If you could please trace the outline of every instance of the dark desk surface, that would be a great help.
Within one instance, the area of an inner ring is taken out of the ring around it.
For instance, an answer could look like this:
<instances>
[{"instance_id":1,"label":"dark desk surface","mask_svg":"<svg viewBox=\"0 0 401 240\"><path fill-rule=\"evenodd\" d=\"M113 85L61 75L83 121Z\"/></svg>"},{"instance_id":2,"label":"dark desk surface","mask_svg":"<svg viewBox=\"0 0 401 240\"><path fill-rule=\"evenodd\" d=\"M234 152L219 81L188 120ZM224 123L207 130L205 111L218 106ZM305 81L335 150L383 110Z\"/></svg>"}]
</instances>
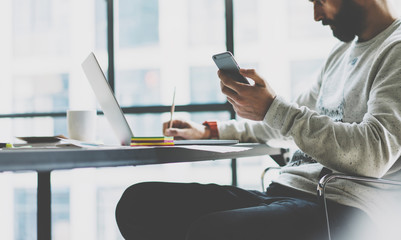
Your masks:
<instances>
[{"instance_id":1,"label":"dark desk surface","mask_svg":"<svg viewBox=\"0 0 401 240\"><path fill-rule=\"evenodd\" d=\"M179 162L189 162L209 160L228 159L266 155L282 155L281 148L273 148L263 144L237 144L232 146L236 148L250 148L244 151L237 151L223 153L219 152L190 149L183 146L162 147L152 148L129 148L125 147L110 149L47 149L0 150L0 171L48 171L66 169L94 167L105 167L155 164Z\"/></svg>"}]
</instances>

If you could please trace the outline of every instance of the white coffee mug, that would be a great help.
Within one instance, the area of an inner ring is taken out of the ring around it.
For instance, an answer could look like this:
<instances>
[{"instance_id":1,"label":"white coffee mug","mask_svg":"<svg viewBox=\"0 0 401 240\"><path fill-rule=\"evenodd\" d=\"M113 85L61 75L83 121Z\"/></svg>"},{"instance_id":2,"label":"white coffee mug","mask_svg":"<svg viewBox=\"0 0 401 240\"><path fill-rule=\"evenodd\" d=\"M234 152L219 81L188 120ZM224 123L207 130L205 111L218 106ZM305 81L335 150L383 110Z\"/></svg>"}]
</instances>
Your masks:
<instances>
[{"instance_id":1,"label":"white coffee mug","mask_svg":"<svg viewBox=\"0 0 401 240\"><path fill-rule=\"evenodd\" d=\"M97 114L96 110L67 110L67 126L69 138L76 140L88 142L96 142L96 120Z\"/></svg>"}]
</instances>

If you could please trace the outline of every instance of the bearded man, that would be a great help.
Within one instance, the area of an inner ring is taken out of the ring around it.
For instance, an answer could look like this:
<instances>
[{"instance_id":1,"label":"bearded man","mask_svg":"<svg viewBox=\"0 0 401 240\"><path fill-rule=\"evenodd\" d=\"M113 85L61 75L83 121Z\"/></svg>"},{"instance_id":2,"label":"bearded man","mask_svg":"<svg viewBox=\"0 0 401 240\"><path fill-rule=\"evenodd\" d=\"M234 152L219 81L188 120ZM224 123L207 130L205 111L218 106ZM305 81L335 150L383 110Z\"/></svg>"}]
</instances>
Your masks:
<instances>
[{"instance_id":1,"label":"bearded man","mask_svg":"<svg viewBox=\"0 0 401 240\"><path fill-rule=\"evenodd\" d=\"M132 186L125 191L116 209L117 223L122 234L126 239L223 240L300 240L327 239L327 232L321 207L315 197L318 180L326 173L335 172L379 178L401 179L401 20L396 18L387 0L312 0L315 20L331 27L334 36L341 41L330 54L314 86L291 103L276 94L269 84L252 69L241 69L240 73L256 83L251 85L236 82L223 72L219 71L218 75L221 80L221 89L240 117L254 121L237 121L207 122L203 125L185 121L174 120L170 129L164 123L164 133L169 136L181 137L185 139L200 138L238 139L243 142L266 142L272 139L292 139L299 149L265 192L251 191L229 186L176 183L141 183ZM379 239L370 230L376 227L375 221L379 215L385 213L392 199L396 199L400 189L351 182L335 181L327 190L333 240Z\"/></svg>"}]
</instances>

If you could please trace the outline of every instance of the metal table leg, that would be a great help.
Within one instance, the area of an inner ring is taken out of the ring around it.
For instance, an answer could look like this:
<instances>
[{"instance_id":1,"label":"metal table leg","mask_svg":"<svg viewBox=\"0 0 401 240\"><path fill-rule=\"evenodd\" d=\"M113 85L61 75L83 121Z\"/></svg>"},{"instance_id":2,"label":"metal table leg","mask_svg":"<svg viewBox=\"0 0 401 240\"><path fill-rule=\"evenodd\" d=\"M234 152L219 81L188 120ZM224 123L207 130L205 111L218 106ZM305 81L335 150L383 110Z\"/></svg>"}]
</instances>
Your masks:
<instances>
[{"instance_id":1,"label":"metal table leg","mask_svg":"<svg viewBox=\"0 0 401 240\"><path fill-rule=\"evenodd\" d=\"M237 165L237 159L231 159L231 167L232 177L232 181L231 185L234 186L238 186L238 182Z\"/></svg>"},{"instance_id":2,"label":"metal table leg","mask_svg":"<svg viewBox=\"0 0 401 240\"><path fill-rule=\"evenodd\" d=\"M38 172L37 193L37 240L51 240L51 171L46 171L44 172Z\"/></svg>"}]
</instances>

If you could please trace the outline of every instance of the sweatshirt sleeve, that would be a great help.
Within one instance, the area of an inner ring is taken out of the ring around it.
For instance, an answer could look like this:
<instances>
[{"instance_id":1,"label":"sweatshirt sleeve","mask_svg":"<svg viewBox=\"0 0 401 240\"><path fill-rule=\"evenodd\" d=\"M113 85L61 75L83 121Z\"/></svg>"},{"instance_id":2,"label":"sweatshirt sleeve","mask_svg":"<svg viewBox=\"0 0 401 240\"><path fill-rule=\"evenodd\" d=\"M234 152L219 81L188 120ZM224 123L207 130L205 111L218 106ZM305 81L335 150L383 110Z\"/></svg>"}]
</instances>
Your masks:
<instances>
[{"instance_id":1,"label":"sweatshirt sleeve","mask_svg":"<svg viewBox=\"0 0 401 240\"><path fill-rule=\"evenodd\" d=\"M236 139L242 142L265 143L271 139L284 139L279 130L271 128L269 125L262 121L258 121L240 120L241 121L233 120L229 120L231 121L218 122L217 127L218 125L219 137L221 139Z\"/></svg>"},{"instance_id":2,"label":"sweatshirt sleeve","mask_svg":"<svg viewBox=\"0 0 401 240\"><path fill-rule=\"evenodd\" d=\"M361 123L349 123L337 122L306 107L288 103L280 97L276 98L265 117L264 122L273 129L277 130L284 136L291 136L300 149L323 165L336 171L352 174L375 177L382 177L400 157L401 149L401 60L401 44L395 44L382 53L372 67L370 77L374 79L369 94L369 100L367 104L367 111Z\"/></svg>"}]
</instances>

